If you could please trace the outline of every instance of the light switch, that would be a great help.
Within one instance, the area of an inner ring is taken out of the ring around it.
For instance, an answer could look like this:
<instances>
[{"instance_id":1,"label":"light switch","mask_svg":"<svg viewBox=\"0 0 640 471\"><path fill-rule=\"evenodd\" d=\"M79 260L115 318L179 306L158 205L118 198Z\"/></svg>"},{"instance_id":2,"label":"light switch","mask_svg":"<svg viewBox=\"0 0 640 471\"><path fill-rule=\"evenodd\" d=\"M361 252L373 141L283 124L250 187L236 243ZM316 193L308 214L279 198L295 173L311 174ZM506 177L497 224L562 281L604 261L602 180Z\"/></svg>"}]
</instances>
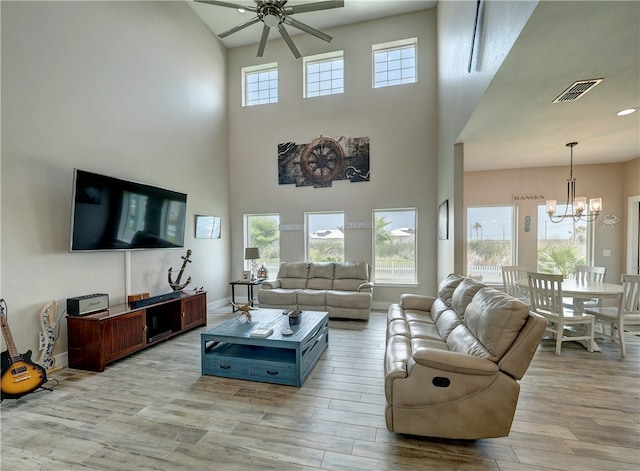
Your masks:
<instances>
[{"instance_id":1,"label":"light switch","mask_svg":"<svg viewBox=\"0 0 640 471\"><path fill-rule=\"evenodd\" d=\"M611 250L609 249L603 249L602 254L605 257L610 257L611 255Z\"/></svg>"}]
</instances>

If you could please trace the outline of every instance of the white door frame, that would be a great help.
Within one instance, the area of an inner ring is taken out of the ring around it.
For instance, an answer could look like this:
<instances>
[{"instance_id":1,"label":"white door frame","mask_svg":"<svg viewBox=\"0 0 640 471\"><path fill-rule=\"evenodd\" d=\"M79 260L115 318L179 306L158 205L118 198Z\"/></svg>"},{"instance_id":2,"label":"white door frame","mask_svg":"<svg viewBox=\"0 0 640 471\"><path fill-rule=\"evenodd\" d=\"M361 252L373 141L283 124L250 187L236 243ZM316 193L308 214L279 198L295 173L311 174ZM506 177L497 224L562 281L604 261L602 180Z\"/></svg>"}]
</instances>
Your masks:
<instances>
[{"instance_id":1,"label":"white door frame","mask_svg":"<svg viewBox=\"0 0 640 471\"><path fill-rule=\"evenodd\" d=\"M638 266L639 262L639 238L640 214L640 195L628 197L627 238L627 250L626 248L627 258L626 269L625 273L634 274L639 274L640 270Z\"/></svg>"}]
</instances>

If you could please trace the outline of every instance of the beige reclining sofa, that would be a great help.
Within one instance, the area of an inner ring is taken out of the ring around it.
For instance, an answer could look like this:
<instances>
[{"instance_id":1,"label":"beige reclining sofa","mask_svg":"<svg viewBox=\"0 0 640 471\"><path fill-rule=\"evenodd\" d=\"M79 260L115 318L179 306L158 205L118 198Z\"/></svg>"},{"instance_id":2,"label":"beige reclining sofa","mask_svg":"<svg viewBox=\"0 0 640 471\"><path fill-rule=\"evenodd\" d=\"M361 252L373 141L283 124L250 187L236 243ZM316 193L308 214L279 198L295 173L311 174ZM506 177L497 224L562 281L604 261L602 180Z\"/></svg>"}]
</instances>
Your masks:
<instances>
[{"instance_id":1,"label":"beige reclining sofa","mask_svg":"<svg viewBox=\"0 0 640 471\"><path fill-rule=\"evenodd\" d=\"M341 263L325 262L281 262L276 280L263 282L258 294L258 304L262 308L291 309L321 311L328 311L330 318L339 318L369 320L372 301L373 283L370 282L371 267L365 262L345 262Z\"/></svg>"},{"instance_id":2,"label":"beige reclining sofa","mask_svg":"<svg viewBox=\"0 0 640 471\"><path fill-rule=\"evenodd\" d=\"M526 304L504 293L474 280L456 275L450 275L440 283L438 296L402 295L399 303L388 307L385 364L386 424L389 431L407 434L454 439L473 439L508 436L516 408L520 387L518 382L524 375L544 333L545 319L531 312Z\"/></svg>"}]
</instances>

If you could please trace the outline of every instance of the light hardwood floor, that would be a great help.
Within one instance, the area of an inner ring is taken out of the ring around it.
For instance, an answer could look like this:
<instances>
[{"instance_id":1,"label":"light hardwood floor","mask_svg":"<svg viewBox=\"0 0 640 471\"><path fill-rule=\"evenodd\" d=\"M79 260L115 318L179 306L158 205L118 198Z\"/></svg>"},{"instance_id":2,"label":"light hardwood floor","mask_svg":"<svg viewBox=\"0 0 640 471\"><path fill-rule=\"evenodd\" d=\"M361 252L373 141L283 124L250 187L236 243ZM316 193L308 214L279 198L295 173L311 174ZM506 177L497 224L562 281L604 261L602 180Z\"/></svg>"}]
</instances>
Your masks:
<instances>
[{"instance_id":1,"label":"light hardwood floor","mask_svg":"<svg viewBox=\"0 0 640 471\"><path fill-rule=\"evenodd\" d=\"M522 390L510 437L472 441L437 440L389 434L384 423L383 365L386 312L373 312L369 322L330 321L330 345L302 388L200 376L200 333L205 329L197 329L108 366L102 374L66 369L50 376L60 381L52 392L39 391L17 400L4 400L1 406L1 469L6 471L41 470L281 470L489 470L512 471L555 470L640 470L640 340L631 337L628 358L620 359L618 346L601 340L602 353L590 353L574 342L563 344L562 357L555 356L553 342L544 340L521 384ZM232 317L230 306L209 313L209 328Z\"/></svg>"}]
</instances>

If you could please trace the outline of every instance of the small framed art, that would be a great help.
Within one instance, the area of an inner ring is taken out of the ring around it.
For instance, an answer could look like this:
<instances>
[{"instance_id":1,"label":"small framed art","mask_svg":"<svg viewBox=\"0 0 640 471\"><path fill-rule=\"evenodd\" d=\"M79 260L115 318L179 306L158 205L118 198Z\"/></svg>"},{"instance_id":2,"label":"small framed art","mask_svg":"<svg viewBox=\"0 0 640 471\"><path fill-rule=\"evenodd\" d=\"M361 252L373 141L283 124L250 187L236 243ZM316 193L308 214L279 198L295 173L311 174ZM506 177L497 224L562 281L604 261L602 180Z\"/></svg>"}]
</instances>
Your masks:
<instances>
[{"instance_id":1,"label":"small framed art","mask_svg":"<svg viewBox=\"0 0 640 471\"><path fill-rule=\"evenodd\" d=\"M448 200L444 200L439 206L438 221L438 237L440 240L444 240L448 239Z\"/></svg>"},{"instance_id":2,"label":"small framed art","mask_svg":"<svg viewBox=\"0 0 640 471\"><path fill-rule=\"evenodd\" d=\"M204 239L215 239L220 238L220 234L221 224L220 217L200 215L195 215L195 238Z\"/></svg>"}]
</instances>

